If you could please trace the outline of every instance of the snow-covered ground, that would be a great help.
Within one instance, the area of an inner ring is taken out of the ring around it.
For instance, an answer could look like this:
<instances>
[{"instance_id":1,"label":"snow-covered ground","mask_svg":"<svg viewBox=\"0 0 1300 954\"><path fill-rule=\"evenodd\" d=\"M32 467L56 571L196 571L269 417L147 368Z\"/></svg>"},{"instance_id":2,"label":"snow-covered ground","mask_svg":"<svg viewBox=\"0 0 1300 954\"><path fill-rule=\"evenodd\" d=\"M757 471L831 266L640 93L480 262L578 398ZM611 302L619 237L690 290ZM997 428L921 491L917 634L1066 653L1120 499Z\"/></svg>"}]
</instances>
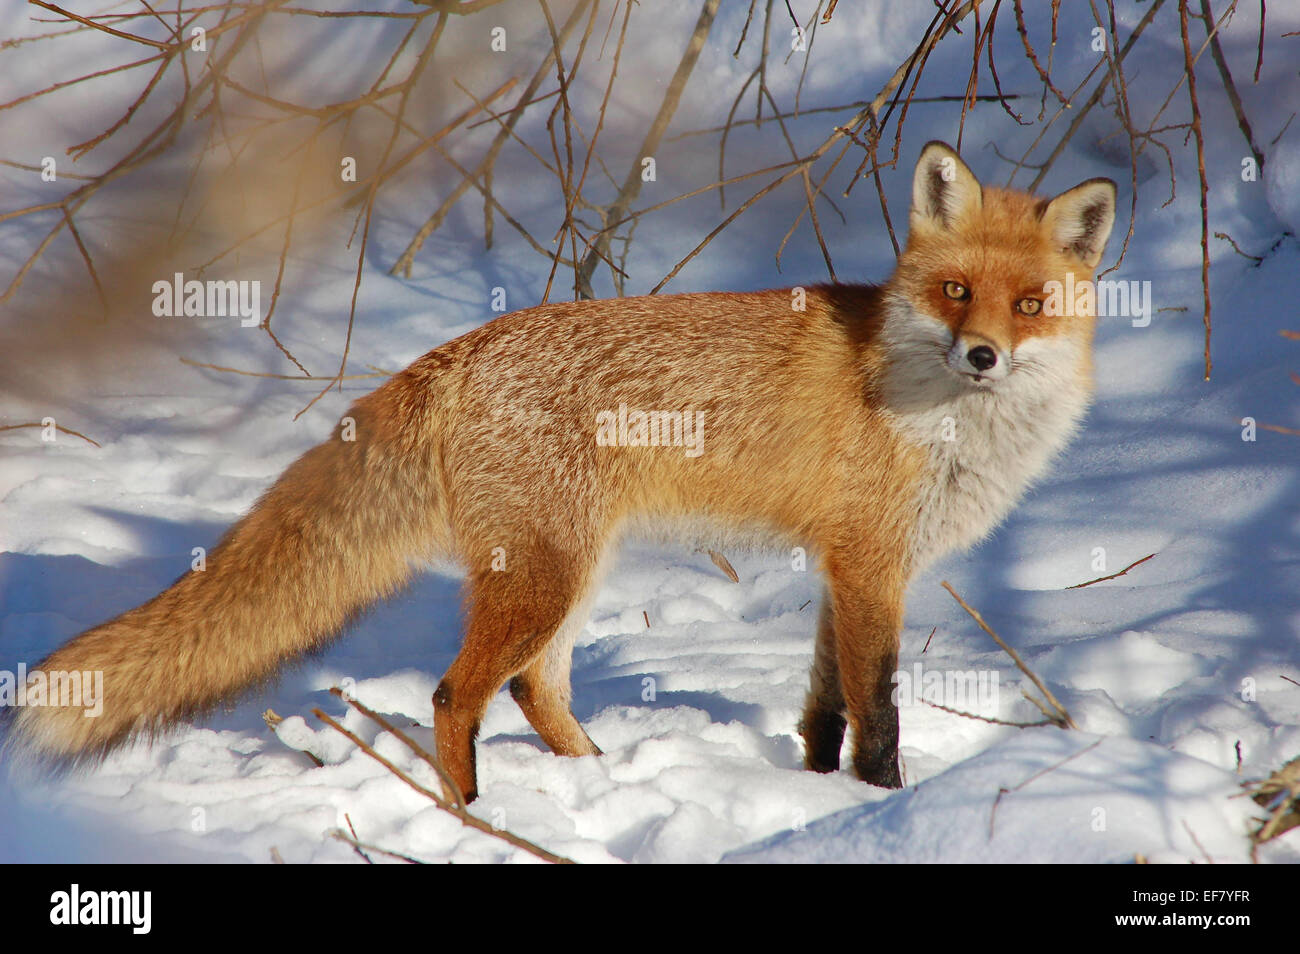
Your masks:
<instances>
[{"instance_id":1,"label":"snow-covered ground","mask_svg":"<svg viewBox=\"0 0 1300 954\"><path fill-rule=\"evenodd\" d=\"M1300 328L1300 122L1279 135L1300 95L1286 31L1300 29L1300 9L1269 9L1267 56L1259 85L1251 85L1258 11L1242 6L1223 39L1268 161L1261 181L1241 181L1242 140L1207 54L1200 69L1213 230L1265 259L1256 265L1211 238L1215 366L1211 382L1201 380L1199 207L1194 149L1171 133L1179 188L1170 205L1163 157L1143 156L1136 231L1118 278L1152 282L1156 310L1145 328L1121 318L1100 321L1096 364L1098 400L1082 435L989 543L934 567L912 583L899 668L907 672L996 674L998 691L985 713L1020 722L1040 718L1019 690L1032 686L938 584L948 579L1046 682L1081 728L1006 728L916 704L900 708L907 788L887 793L840 774L805 773L797 733L820 591L814 569L793 569L788 555L727 552L741 579L732 584L702 552L630 542L602 588L574 653L574 711L605 755L571 760L550 755L506 693L491 704L479 738L477 815L578 861L1133 861L1247 861L1253 805L1239 789L1300 753L1300 437L1259 428L1245 441L1243 420L1300 428L1300 343L1279 333ZM432 690L459 647L460 597L455 575L432 571L359 621L330 649L232 706L157 743L113 753L99 769L59 779L7 778L0 783L0 861L58 860L361 861L329 832L352 825L362 841L426 861L530 861L528 855L449 818L309 713L320 706L422 782L432 774L403 747L326 692L350 678L355 696L431 748ZM3 424L55 417L103 445L29 429L0 432L0 671L33 664L69 637L154 595L190 566L192 547L209 547L293 458L323 438L349 402L375 382L358 380L293 422L318 385L242 377L179 365L163 348L145 374L52 365L40 398L4 386ZM483 252L474 202L427 244L409 281L385 272L437 200L413 188L410 204L380 204L352 342L353 364L395 368L489 318L490 289L506 286L512 308L538 301L548 266L499 222L495 249ZM845 4L819 33L801 99L805 105L869 98L883 83L931 15L929 4L884 4L888 12L859 14ZM803 200L793 184L721 236L667 290L756 288L825 278L813 235L801 227L776 274L770 256ZM353 276L344 238L295 262L279 331L313 372L332 372L342 342ZM621 87L610 122L640 130L699 6L674 2L652 12L657 24L623 66L646 80ZM747 5L726 5L673 129L720 123L753 61L730 57ZM1120 183L1120 216L1106 262L1114 262L1128 224L1129 168L1111 110L1099 107L1050 175L1045 191L1104 174ZM645 292L721 218L712 198L676 206L638 231L628 291ZM842 278L884 279L892 258L869 181L849 196L850 226L822 218ZM1182 70L1175 9L1163 10L1130 74L1133 113L1146 122ZM1020 155L1036 131L1017 128L997 104L980 104L967 120L963 153L978 176L999 183L1009 167L994 154ZM291 372L258 331L226 323L170 346L197 361ZM884 173L896 223L903 220L912 162L927 138L956 139L957 107L916 104L898 170ZM673 145L638 207L712 180L717 151L702 137ZM503 203L528 206L549 237L561 213L522 154L497 172ZM1054 68L1075 83L1095 61L1086 21L1065 21ZM953 39L920 92L959 92L967 69ZM1004 85L1038 93L1009 28L998 42ZM31 249L31 233L0 225L4 281ZM33 202L32 174L6 169L0 190L4 210ZM792 103L800 57L768 76L779 102ZM1261 851L1263 861L1300 861L1300 835L1291 834ZM95 133L75 125L82 102L49 126L70 143ZM262 723L266 708L288 718L280 732L324 761L319 768ZM1064 589L1154 554L1126 576L1081 589ZM109 213L86 229L92 246L123 226ZM797 126L814 146L832 123L813 116ZM6 99L32 77L17 70L0 81ZM17 158L18 133L7 127L0 158ZM20 4L7 0L5 22L22 31ZM11 360L24 329L3 328ZM28 161L55 147L42 141L22 150ZM582 89L598 100L603 68ZM751 168L737 146L728 172ZM606 161L630 161L631 141Z\"/></svg>"}]
</instances>

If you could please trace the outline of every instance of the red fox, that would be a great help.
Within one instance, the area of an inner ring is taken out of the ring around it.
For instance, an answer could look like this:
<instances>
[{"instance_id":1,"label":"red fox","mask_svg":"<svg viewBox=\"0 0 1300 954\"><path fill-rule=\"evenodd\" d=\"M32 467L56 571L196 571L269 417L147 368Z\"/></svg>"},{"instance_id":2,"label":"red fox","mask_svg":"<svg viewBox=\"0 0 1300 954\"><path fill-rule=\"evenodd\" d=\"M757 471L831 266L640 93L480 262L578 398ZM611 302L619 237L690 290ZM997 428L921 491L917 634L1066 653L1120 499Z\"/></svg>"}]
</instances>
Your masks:
<instances>
[{"instance_id":1,"label":"red fox","mask_svg":"<svg viewBox=\"0 0 1300 954\"><path fill-rule=\"evenodd\" d=\"M39 664L42 671L103 671L104 706L96 719L74 706L25 707L14 712L12 741L40 758L68 765L93 760L136 735L152 735L228 699L335 636L354 613L403 584L420 557L451 557L466 568L467 621L463 647L434 694L436 753L467 799L477 794L474 740L488 703L505 684L542 740L560 756L600 754L569 708L571 651L608 558L624 533L803 546L818 559L826 583L801 726L807 769L837 771L847 725L853 728L852 766L860 780L898 788L898 713L891 701L907 581L931 561L988 534L1076 429L1091 399L1092 314L1042 308L1048 281L1090 281L1113 226L1117 189L1108 179L1091 179L1050 200L981 185L951 147L931 141L919 156L913 179L908 240L891 278L882 285L835 284L751 293L710 293L547 304L503 316L430 352L353 405L331 438L298 459L208 556L206 570L188 573L158 597L74 638Z\"/></svg>"}]
</instances>

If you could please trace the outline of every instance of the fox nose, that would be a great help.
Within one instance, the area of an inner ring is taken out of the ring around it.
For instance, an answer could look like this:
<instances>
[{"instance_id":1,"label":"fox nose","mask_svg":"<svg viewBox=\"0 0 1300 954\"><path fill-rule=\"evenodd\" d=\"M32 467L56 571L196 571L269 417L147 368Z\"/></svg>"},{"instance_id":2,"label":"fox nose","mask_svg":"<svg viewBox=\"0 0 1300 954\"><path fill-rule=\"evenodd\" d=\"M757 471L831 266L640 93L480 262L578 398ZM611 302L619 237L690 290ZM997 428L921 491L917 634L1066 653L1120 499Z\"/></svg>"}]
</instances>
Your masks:
<instances>
[{"instance_id":1,"label":"fox nose","mask_svg":"<svg viewBox=\"0 0 1300 954\"><path fill-rule=\"evenodd\" d=\"M979 372L984 372L995 366L997 362L996 352L990 346L980 345L970 350L967 355L968 362Z\"/></svg>"}]
</instances>

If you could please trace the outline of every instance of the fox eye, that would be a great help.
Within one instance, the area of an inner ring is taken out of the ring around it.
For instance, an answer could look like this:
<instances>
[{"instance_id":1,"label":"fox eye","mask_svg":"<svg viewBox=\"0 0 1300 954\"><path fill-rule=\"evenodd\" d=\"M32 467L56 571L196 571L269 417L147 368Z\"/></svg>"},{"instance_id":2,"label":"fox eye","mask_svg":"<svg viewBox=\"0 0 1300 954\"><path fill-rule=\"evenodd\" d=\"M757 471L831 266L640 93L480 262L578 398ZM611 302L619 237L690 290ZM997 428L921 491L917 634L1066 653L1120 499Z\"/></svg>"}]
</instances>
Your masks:
<instances>
[{"instance_id":1,"label":"fox eye","mask_svg":"<svg viewBox=\"0 0 1300 954\"><path fill-rule=\"evenodd\" d=\"M964 285L955 281L948 281L943 284L943 291L946 297L955 300L964 300L970 297L970 290Z\"/></svg>"},{"instance_id":2,"label":"fox eye","mask_svg":"<svg viewBox=\"0 0 1300 954\"><path fill-rule=\"evenodd\" d=\"M1019 312L1027 316L1033 316L1039 314L1042 304L1040 300L1032 298L1025 298L1018 301L1016 307Z\"/></svg>"}]
</instances>

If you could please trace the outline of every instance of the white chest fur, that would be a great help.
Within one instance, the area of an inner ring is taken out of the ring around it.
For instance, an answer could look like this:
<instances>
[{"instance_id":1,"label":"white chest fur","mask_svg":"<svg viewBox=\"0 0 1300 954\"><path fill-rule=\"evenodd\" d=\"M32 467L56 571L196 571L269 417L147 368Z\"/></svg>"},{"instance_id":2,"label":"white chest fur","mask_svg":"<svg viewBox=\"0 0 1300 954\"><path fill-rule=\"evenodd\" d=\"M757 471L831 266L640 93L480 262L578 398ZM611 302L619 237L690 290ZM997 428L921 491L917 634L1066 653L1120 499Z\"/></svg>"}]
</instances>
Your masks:
<instances>
[{"instance_id":1,"label":"white chest fur","mask_svg":"<svg viewBox=\"0 0 1300 954\"><path fill-rule=\"evenodd\" d=\"M922 352L906 349L892 364L885 388L893 425L903 438L926 452L927 468L916 495L916 521L911 550L911 568L914 573L943 554L975 543L993 530L1076 431L1090 401L1089 383L1079 370L1086 358L1083 344L1067 338L1032 338L1021 345L1013 356L1011 373L993 387L974 387L947 371L932 348Z\"/></svg>"}]
</instances>

